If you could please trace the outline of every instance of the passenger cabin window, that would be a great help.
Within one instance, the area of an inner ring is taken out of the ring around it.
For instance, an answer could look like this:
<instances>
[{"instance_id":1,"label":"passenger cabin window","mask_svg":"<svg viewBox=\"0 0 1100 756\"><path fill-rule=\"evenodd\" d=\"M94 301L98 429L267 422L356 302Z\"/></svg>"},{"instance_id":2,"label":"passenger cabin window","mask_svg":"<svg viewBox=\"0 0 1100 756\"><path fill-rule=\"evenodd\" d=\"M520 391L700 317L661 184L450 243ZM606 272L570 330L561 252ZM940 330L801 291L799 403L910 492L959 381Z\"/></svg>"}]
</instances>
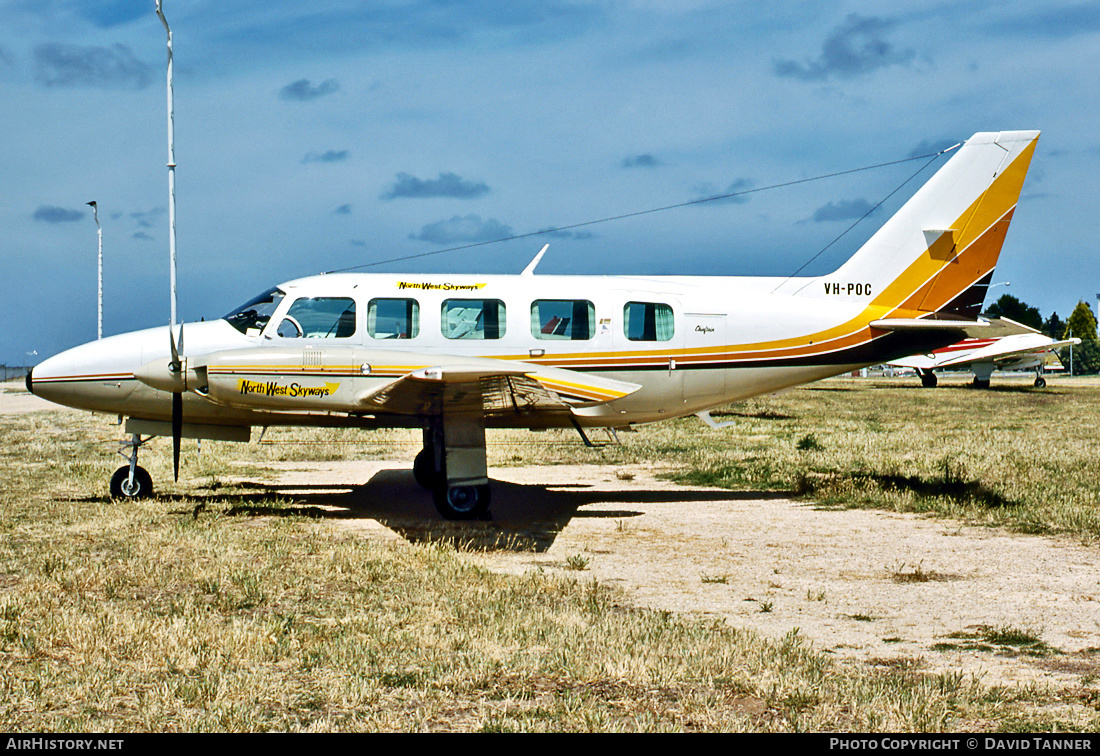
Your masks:
<instances>
[{"instance_id":1,"label":"passenger cabin window","mask_svg":"<svg viewBox=\"0 0 1100 756\"><path fill-rule=\"evenodd\" d=\"M503 337L506 329L505 306L502 301L495 299L448 299L443 302L441 322L442 332L445 337L451 339L475 339L480 340L499 339Z\"/></svg>"},{"instance_id":2,"label":"passenger cabin window","mask_svg":"<svg viewBox=\"0 0 1100 756\"><path fill-rule=\"evenodd\" d=\"M595 335L595 312L593 303L586 300L536 300L531 307L531 332L536 338L544 340L589 340Z\"/></svg>"},{"instance_id":3,"label":"passenger cabin window","mask_svg":"<svg viewBox=\"0 0 1100 756\"><path fill-rule=\"evenodd\" d=\"M244 335L258 335L266 325L286 294L275 287L246 302L246 303L222 317Z\"/></svg>"},{"instance_id":4,"label":"passenger cabin window","mask_svg":"<svg viewBox=\"0 0 1100 756\"><path fill-rule=\"evenodd\" d=\"M674 318L672 309L668 304L641 302L628 302L624 308L624 332L627 339L633 341L668 341L672 339L674 334Z\"/></svg>"},{"instance_id":5,"label":"passenger cabin window","mask_svg":"<svg viewBox=\"0 0 1100 756\"><path fill-rule=\"evenodd\" d=\"M415 299L395 298L376 298L369 301L367 326L370 337L376 339L411 339L417 337L419 330L419 304Z\"/></svg>"},{"instance_id":6,"label":"passenger cabin window","mask_svg":"<svg viewBox=\"0 0 1100 756\"><path fill-rule=\"evenodd\" d=\"M341 297L316 297L314 298L300 298L293 303L278 325L277 334L285 338L346 338L354 335L356 328L356 319L355 303L353 299Z\"/></svg>"}]
</instances>

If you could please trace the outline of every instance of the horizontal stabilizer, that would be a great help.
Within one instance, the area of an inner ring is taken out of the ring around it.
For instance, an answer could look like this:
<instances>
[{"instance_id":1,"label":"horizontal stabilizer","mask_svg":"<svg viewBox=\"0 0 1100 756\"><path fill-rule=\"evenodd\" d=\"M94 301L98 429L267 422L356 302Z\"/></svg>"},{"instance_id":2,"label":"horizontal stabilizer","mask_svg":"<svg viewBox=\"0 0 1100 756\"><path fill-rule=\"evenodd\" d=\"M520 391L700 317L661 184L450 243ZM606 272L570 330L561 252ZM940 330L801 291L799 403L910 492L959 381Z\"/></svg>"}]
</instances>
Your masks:
<instances>
[{"instance_id":1,"label":"horizontal stabilizer","mask_svg":"<svg viewBox=\"0 0 1100 756\"><path fill-rule=\"evenodd\" d=\"M869 324L871 328L890 331L929 331L968 330L972 328L984 329L989 327L988 321L968 321L919 319L891 318L871 321Z\"/></svg>"}]
</instances>

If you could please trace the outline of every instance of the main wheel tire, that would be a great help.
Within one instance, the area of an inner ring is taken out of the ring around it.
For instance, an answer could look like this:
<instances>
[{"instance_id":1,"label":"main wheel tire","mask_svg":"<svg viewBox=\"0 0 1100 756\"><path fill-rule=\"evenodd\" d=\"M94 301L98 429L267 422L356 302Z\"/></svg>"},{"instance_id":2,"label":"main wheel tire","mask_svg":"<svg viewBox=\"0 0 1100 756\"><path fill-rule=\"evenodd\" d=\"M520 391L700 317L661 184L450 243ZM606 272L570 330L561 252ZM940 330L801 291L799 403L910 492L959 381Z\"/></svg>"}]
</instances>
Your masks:
<instances>
[{"instance_id":1,"label":"main wheel tire","mask_svg":"<svg viewBox=\"0 0 1100 756\"><path fill-rule=\"evenodd\" d=\"M922 386L926 388L934 388L937 386L938 382L937 376L931 372L923 373L920 375Z\"/></svg>"},{"instance_id":2,"label":"main wheel tire","mask_svg":"<svg viewBox=\"0 0 1100 756\"><path fill-rule=\"evenodd\" d=\"M456 520L466 520L481 519L488 511L490 500L490 486L486 484L478 486L443 486L436 488L433 492L433 501L438 511L445 519Z\"/></svg>"},{"instance_id":3,"label":"main wheel tire","mask_svg":"<svg viewBox=\"0 0 1100 756\"><path fill-rule=\"evenodd\" d=\"M414 478L421 487L427 490L434 491L444 485L444 480L442 474L434 468L433 453L427 449L423 449L415 456L413 467Z\"/></svg>"},{"instance_id":4,"label":"main wheel tire","mask_svg":"<svg viewBox=\"0 0 1100 756\"><path fill-rule=\"evenodd\" d=\"M980 379L975 377L973 381L972 386L977 389L986 390L990 388L990 379Z\"/></svg>"},{"instance_id":5,"label":"main wheel tire","mask_svg":"<svg viewBox=\"0 0 1100 756\"><path fill-rule=\"evenodd\" d=\"M1046 387L1046 380L1042 377L1036 377L1034 384L1034 386L1038 388L1042 388Z\"/></svg>"},{"instance_id":6,"label":"main wheel tire","mask_svg":"<svg viewBox=\"0 0 1100 756\"><path fill-rule=\"evenodd\" d=\"M143 467L135 467L133 485L129 486L129 477L130 469L128 464L117 470L112 476L110 483L110 494L112 498L141 499L148 498L153 495L153 486L150 474Z\"/></svg>"}]
</instances>

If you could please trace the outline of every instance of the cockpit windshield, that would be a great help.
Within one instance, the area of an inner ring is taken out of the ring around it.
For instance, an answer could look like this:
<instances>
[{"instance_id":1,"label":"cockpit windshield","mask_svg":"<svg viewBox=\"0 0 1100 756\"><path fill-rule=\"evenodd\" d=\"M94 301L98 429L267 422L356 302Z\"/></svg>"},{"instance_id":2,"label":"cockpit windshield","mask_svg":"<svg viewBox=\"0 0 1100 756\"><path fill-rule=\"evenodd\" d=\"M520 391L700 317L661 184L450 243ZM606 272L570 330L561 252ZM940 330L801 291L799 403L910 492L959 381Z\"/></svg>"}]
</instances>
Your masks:
<instances>
[{"instance_id":1,"label":"cockpit windshield","mask_svg":"<svg viewBox=\"0 0 1100 756\"><path fill-rule=\"evenodd\" d=\"M272 288L235 309L222 318L228 322L239 331L246 335L257 335L266 325L286 293L277 288Z\"/></svg>"}]
</instances>

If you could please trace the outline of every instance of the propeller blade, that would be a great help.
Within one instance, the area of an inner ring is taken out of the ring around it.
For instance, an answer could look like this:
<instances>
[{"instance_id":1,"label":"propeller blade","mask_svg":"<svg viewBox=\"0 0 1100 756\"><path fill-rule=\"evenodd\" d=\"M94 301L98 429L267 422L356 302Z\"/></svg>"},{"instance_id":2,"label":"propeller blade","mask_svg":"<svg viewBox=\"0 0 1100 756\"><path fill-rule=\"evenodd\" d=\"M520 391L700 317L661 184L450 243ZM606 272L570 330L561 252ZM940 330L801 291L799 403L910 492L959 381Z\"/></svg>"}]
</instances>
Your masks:
<instances>
[{"instance_id":1,"label":"propeller blade","mask_svg":"<svg viewBox=\"0 0 1100 756\"><path fill-rule=\"evenodd\" d=\"M172 419L173 463L174 479L178 481L179 462L183 421L183 400L181 388L172 391ZM181 322L178 345L171 325L169 329L170 343L172 357L169 366L169 371L180 376L182 386L186 386L186 377L183 373L183 365L182 358L184 338L183 327Z\"/></svg>"},{"instance_id":2,"label":"propeller blade","mask_svg":"<svg viewBox=\"0 0 1100 756\"><path fill-rule=\"evenodd\" d=\"M170 365L170 369L174 372L178 372L181 364L180 355L180 351L177 347L177 343L171 325L169 331L171 353L172 357Z\"/></svg>"},{"instance_id":3,"label":"propeller blade","mask_svg":"<svg viewBox=\"0 0 1100 756\"><path fill-rule=\"evenodd\" d=\"M172 396L172 430L174 479L178 481L179 462L181 441L183 420L183 400L182 393L174 393Z\"/></svg>"}]
</instances>

